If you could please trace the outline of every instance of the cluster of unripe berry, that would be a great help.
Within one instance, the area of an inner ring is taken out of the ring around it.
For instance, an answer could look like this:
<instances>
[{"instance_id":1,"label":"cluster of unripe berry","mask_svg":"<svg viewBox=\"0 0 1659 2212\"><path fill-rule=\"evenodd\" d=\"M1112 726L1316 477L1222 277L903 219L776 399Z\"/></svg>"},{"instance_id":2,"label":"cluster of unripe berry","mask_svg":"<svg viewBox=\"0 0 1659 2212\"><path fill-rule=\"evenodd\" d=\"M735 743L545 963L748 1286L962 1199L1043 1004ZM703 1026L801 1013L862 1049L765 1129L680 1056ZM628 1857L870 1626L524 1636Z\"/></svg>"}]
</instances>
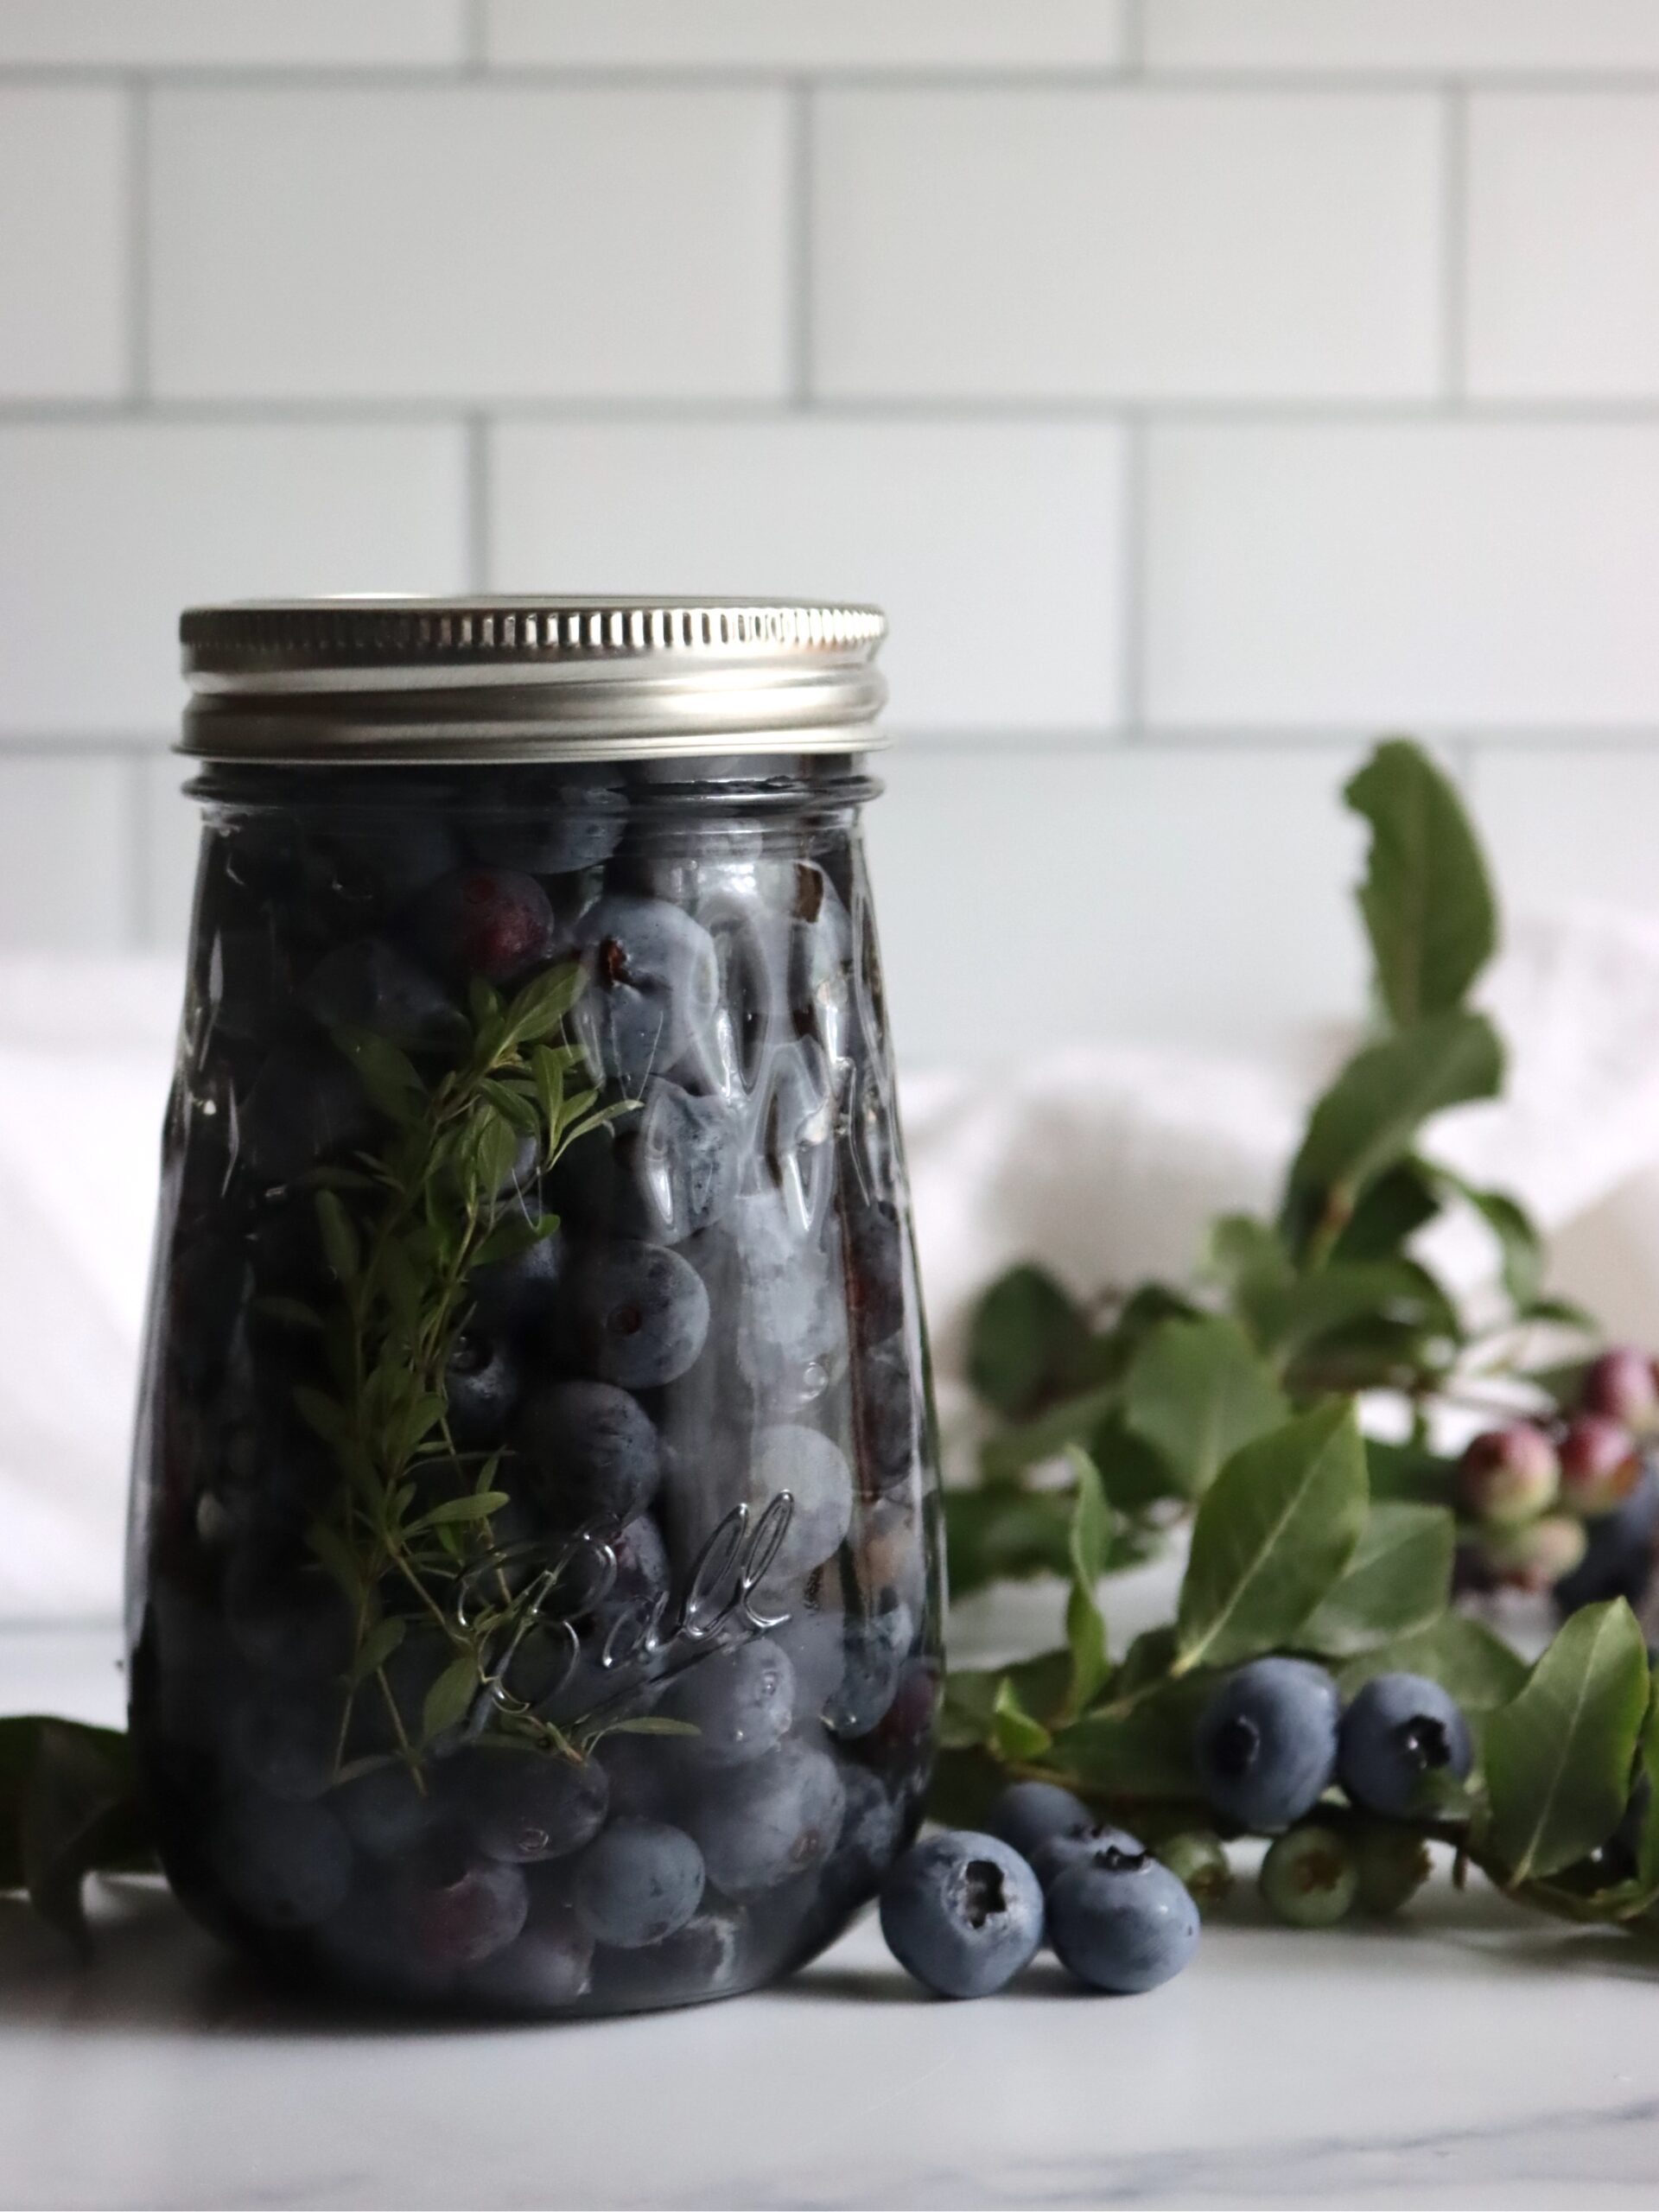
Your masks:
<instances>
[{"instance_id":1,"label":"cluster of unripe berry","mask_svg":"<svg viewBox=\"0 0 1659 2212\"><path fill-rule=\"evenodd\" d=\"M1653 1360L1632 1346L1618 1346L1602 1354L1587 1369L1575 1408L1554 1421L1520 1420L1481 1433L1467 1446L1457 1470L1456 1500L1461 1518L1470 1524L1460 1555L1460 1576L1467 1586L1554 1592L1566 1609L1620 1594L1637 1600L1647 1580L1659 1517L1659 1484L1648 1454L1659 1433L1659 1380Z\"/></svg>"}]
</instances>

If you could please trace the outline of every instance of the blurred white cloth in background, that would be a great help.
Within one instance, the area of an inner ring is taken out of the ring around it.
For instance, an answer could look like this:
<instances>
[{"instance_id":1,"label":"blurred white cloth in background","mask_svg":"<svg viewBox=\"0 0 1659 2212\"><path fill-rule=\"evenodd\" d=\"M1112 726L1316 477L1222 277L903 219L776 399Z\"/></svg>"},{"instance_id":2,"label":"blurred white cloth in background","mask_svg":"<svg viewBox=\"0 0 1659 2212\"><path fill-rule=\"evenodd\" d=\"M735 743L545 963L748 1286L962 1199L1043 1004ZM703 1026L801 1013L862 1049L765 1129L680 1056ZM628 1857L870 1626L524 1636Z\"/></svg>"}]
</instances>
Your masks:
<instances>
[{"instance_id":1,"label":"blurred white cloth in background","mask_svg":"<svg viewBox=\"0 0 1659 2212\"><path fill-rule=\"evenodd\" d=\"M163 1109L177 1016L179 972L165 960L0 958L0 1619L111 1616L118 1605L127 1453ZM1025 1065L912 1077L901 1086L922 1257L947 1436L962 1433L968 1411L960 1365L967 1318L978 1287L1012 1261L1037 1256L1083 1292L1154 1274L1188 1275L1216 1211L1270 1205L1309 1097L1354 1039L1326 1033L1250 1058L1147 1047L1080 1048ZM1591 909L1516 921L1484 995L1512 1049L1507 1099L1444 1117L1433 1149L1473 1179L1515 1189L1557 1242L1558 1279L1620 1328L1659 1339L1659 920ZM1482 1238L1447 1237L1434 1255L1460 1287L1475 1287L1490 1255Z\"/></svg>"}]
</instances>

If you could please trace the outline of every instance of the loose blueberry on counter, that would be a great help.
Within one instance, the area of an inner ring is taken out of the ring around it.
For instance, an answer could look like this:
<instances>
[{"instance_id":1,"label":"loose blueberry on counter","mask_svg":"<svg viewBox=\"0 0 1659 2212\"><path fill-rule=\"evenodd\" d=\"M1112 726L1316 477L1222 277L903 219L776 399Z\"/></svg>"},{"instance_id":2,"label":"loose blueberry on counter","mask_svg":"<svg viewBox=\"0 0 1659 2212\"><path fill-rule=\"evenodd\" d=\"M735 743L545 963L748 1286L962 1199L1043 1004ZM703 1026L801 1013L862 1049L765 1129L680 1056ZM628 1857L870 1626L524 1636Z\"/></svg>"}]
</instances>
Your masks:
<instances>
[{"instance_id":1,"label":"loose blueberry on counter","mask_svg":"<svg viewBox=\"0 0 1659 2212\"><path fill-rule=\"evenodd\" d=\"M435 978L385 939L372 937L346 943L327 954L308 976L298 994L300 1002L324 1027L363 1030L385 1039L406 1051L446 1051L464 1044L469 1033L461 1010Z\"/></svg>"},{"instance_id":2,"label":"loose blueberry on counter","mask_svg":"<svg viewBox=\"0 0 1659 2212\"><path fill-rule=\"evenodd\" d=\"M990 1812L990 1830L1028 1862L1038 1847L1052 1837L1066 1833L1086 1833L1092 1827L1094 1816L1081 1799L1058 1784L1033 1780L1013 1783L1001 1792Z\"/></svg>"},{"instance_id":3,"label":"loose blueberry on counter","mask_svg":"<svg viewBox=\"0 0 1659 2212\"><path fill-rule=\"evenodd\" d=\"M1217 1810L1243 1827L1261 1830L1285 1828L1310 1809L1332 1779L1337 1760L1338 1701L1335 1683L1324 1669L1308 1662L1274 1656L1250 1662L1227 1676L1201 1714L1195 1736L1194 1761L1202 1789Z\"/></svg>"},{"instance_id":4,"label":"loose blueberry on counter","mask_svg":"<svg viewBox=\"0 0 1659 2212\"><path fill-rule=\"evenodd\" d=\"M1043 1942L1045 1904L1034 1874L1020 1856L997 1837L969 1831L952 1831L925 1839L907 1851L889 1873L880 1892L880 1917L883 1936L900 1966L938 1995L956 1999L982 1998L1001 1989L1028 1964Z\"/></svg>"},{"instance_id":5,"label":"loose blueberry on counter","mask_svg":"<svg viewBox=\"0 0 1659 2212\"><path fill-rule=\"evenodd\" d=\"M686 1760L716 1767L737 1767L765 1756L782 1741L793 1719L794 1672L784 1650L768 1637L757 1638L696 1660L666 1688L657 1708L665 1717L696 1728L696 1740L683 1745Z\"/></svg>"},{"instance_id":6,"label":"loose blueberry on counter","mask_svg":"<svg viewBox=\"0 0 1659 2212\"><path fill-rule=\"evenodd\" d=\"M1650 1464L1645 1465L1634 1490L1619 1503L1586 1525L1583 1558L1554 1580L1553 1596L1559 1609L1565 1614L1589 1604L1621 1597L1637 1607L1647 1593L1654 1572L1656 1540L1659 1538L1659 1475Z\"/></svg>"},{"instance_id":7,"label":"loose blueberry on counter","mask_svg":"<svg viewBox=\"0 0 1659 2212\"><path fill-rule=\"evenodd\" d=\"M455 1344L446 1369L444 1383L448 1425L456 1442L465 1448L486 1448L501 1443L509 1430L519 1396L522 1381L510 1344L474 1328L463 1333Z\"/></svg>"},{"instance_id":8,"label":"loose blueberry on counter","mask_svg":"<svg viewBox=\"0 0 1659 2212\"><path fill-rule=\"evenodd\" d=\"M1433 1804L1436 1777L1456 1781L1467 1777L1472 1764L1472 1745L1467 1724L1459 1705L1440 1684L1417 1675L1400 1672L1376 1675L1361 1688L1342 1717L1338 1769L1343 1788L1355 1804L1381 1815L1402 1820Z\"/></svg>"},{"instance_id":9,"label":"loose blueberry on counter","mask_svg":"<svg viewBox=\"0 0 1659 2212\"><path fill-rule=\"evenodd\" d=\"M608 1806L608 1778L595 1761L576 1762L537 1752L490 1752L467 1754L462 1773L461 1759L446 1762L445 1787L458 1808L464 1805L467 1826L480 1850L487 1859L505 1863L526 1864L564 1858L588 1845L603 1827Z\"/></svg>"},{"instance_id":10,"label":"loose blueberry on counter","mask_svg":"<svg viewBox=\"0 0 1659 2212\"><path fill-rule=\"evenodd\" d=\"M1551 1439L1533 1423L1519 1421L1479 1434L1469 1444L1459 1465L1457 1481L1459 1503L1465 1514L1493 1529L1522 1526L1552 1505L1560 1487L1560 1464Z\"/></svg>"},{"instance_id":11,"label":"loose blueberry on counter","mask_svg":"<svg viewBox=\"0 0 1659 2212\"><path fill-rule=\"evenodd\" d=\"M316 1803L290 1802L248 1792L232 1798L219 1815L208 1845L211 1859L228 1898L256 1923L270 1929L288 1929L315 1926L329 1918L344 1902L352 1879L352 1851L344 1829L330 1812Z\"/></svg>"},{"instance_id":12,"label":"loose blueberry on counter","mask_svg":"<svg viewBox=\"0 0 1659 2212\"><path fill-rule=\"evenodd\" d=\"M691 1812L690 1825L702 1850L710 1880L730 1897L741 1898L766 1891L821 1865L836 1846L845 1814L845 1793L836 1765L828 1755L789 1738L760 1761L736 1769L711 1784Z\"/></svg>"},{"instance_id":13,"label":"loose blueberry on counter","mask_svg":"<svg viewBox=\"0 0 1659 2212\"><path fill-rule=\"evenodd\" d=\"M248 1092L239 1116L239 1139L243 1156L259 1179L271 1185L291 1183L325 1157L365 1142L373 1132L376 1118L356 1074L344 1057L330 1046L282 1046L269 1055Z\"/></svg>"},{"instance_id":14,"label":"loose blueberry on counter","mask_svg":"<svg viewBox=\"0 0 1659 2212\"><path fill-rule=\"evenodd\" d=\"M908 1606L895 1599L868 1611L848 1617L843 1672L839 1684L823 1706L823 1717L832 1732L844 1740L855 1740L870 1733L879 1724L896 1697L903 1667L916 1640L916 1624Z\"/></svg>"},{"instance_id":15,"label":"loose blueberry on counter","mask_svg":"<svg viewBox=\"0 0 1659 2212\"><path fill-rule=\"evenodd\" d=\"M719 963L709 933L690 916L665 901L616 893L602 898L580 919L575 944L589 982L573 1014L573 1027L595 1071L638 1096L652 1072L665 1071L681 1057L695 1032L713 1016L719 995Z\"/></svg>"},{"instance_id":16,"label":"loose blueberry on counter","mask_svg":"<svg viewBox=\"0 0 1659 2212\"><path fill-rule=\"evenodd\" d=\"M1045 1892L1071 1867L1082 1865L1111 1866L1137 1864L1147 1855L1144 1845L1128 1832L1109 1823L1091 1824L1083 1827L1068 1827L1048 1836L1029 1854L1029 1861Z\"/></svg>"},{"instance_id":17,"label":"loose blueberry on counter","mask_svg":"<svg viewBox=\"0 0 1659 2212\"><path fill-rule=\"evenodd\" d=\"M444 876L422 893L407 913L411 941L438 973L458 981L477 976L499 988L509 988L552 960L560 950L559 929L546 892L532 876L512 869L474 867Z\"/></svg>"},{"instance_id":18,"label":"loose blueberry on counter","mask_svg":"<svg viewBox=\"0 0 1659 2212\"><path fill-rule=\"evenodd\" d=\"M611 1383L588 1381L558 1381L543 1386L528 1397L515 1431L519 1451L537 1472L550 1502L573 1504L579 1517L599 1513L624 1524L645 1510L657 1494L662 1471L661 1441L655 1426L634 1397Z\"/></svg>"},{"instance_id":19,"label":"loose blueberry on counter","mask_svg":"<svg viewBox=\"0 0 1659 2212\"><path fill-rule=\"evenodd\" d=\"M617 1819L585 1853L575 1868L572 1895L577 1917L600 1943L620 1949L637 1949L658 1943L683 1928L698 1909L705 1885L704 1864L696 1845L683 1829L651 1820Z\"/></svg>"},{"instance_id":20,"label":"loose blueberry on counter","mask_svg":"<svg viewBox=\"0 0 1659 2212\"><path fill-rule=\"evenodd\" d=\"M696 1270L675 1250L631 1241L621 1241L587 1253L574 1271L570 1287L570 1307L578 1349L593 1376L630 1390L653 1388L673 1381L690 1370L703 1348L710 1323L709 1294Z\"/></svg>"},{"instance_id":21,"label":"loose blueberry on counter","mask_svg":"<svg viewBox=\"0 0 1659 2212\"><path fill-rule=\"evenodd\" d=\"M1353 1908L1358 1891L1358 1866L1354 1849L1341 1831L1322 1824L1311 1823L1293 1827L1273 1842L1262 1860L1258 1879L1262 1897L1274 1916L1287 1925L1311 1928L1334 1926Z\"/></svg>"},{"instance_id":22,"label":"loose blueberry on counter","mask_svg":"<svg viewBox=\"0 0 1659 2212\"><path fill-rule=\"evenodd\" d=\"M1046 1894L1049 1942L1064 1967L1087 1987L1114 1994L1143 1993L1173 1978L1189 1962L1200 1932L1198 1911L1190 1894L1171 1871L1144 1852L1132 1856L1109 1847L1061 1871Z\"/></svg>"}]
</instances>

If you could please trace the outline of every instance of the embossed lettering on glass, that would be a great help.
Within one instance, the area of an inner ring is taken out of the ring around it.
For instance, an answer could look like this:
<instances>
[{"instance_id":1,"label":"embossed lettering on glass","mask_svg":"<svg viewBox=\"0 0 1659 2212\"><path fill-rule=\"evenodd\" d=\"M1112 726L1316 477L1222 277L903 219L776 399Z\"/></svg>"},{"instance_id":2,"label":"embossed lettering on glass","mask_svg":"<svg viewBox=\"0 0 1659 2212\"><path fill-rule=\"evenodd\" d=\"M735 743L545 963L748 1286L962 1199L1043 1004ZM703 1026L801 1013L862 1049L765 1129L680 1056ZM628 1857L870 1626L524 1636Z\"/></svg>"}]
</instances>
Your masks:
<instances>
[{"instance_id":1,"label":"embossed lettering on glass","mask_svg":"<svg viewBox=\"0 0 1659 2212\"><path fill-rule=\"evenodd\" d=\"M875 936L858 823L883 687L873 664L883 626L869 609L718 603L366 601L197 610L182 625L193 697L184 734L206 818L137 1430L130 1581L132 1732L174 1886L207 1926L294 1979L413 2004L533 2014L620 2012L735 1993L786 1973L834 1938L916 1829L938 1713L942 1602L932 1415Z\"/></svg>"}]
</instances>

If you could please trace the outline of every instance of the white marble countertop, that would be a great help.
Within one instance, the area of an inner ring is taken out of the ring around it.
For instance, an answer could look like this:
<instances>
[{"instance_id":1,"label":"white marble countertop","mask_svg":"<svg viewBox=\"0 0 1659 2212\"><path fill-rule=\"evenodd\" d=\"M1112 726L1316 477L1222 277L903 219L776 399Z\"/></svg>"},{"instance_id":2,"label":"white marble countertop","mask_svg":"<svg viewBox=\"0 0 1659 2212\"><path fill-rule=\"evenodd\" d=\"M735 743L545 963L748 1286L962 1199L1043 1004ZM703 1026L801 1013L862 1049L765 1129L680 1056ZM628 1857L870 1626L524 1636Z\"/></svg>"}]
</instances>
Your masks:
<instances>
[{"instance_id":1,"label":"white marble countertop","mask_svg":"<svg viewBox=\"0 0 1659 2212\"><path fill-rule=\"evenodd\" d=\"M1126 2001L1075 1995L1046 1961L1001 1999L957 2006L925 1999L897 1972L868 1921L785 1988L683 2013L564 2026L390 2030L333 2021L264 1993L152 1886L111 1894L94 1963L79 1969L16 1903L0 1903L0 2202L7 2206L520 2206L1649 2205L1659 2200L1659 1977L1615 1937L1560 1929L1438 1882L1394 1928L1289 1934L1243 1908L1206 1931L1193 1967L1160 1993ZM107 1635L0 1634L0 1710L50 1709L114 1719L123 1696Z\"/></svg>"}]
</instances>

